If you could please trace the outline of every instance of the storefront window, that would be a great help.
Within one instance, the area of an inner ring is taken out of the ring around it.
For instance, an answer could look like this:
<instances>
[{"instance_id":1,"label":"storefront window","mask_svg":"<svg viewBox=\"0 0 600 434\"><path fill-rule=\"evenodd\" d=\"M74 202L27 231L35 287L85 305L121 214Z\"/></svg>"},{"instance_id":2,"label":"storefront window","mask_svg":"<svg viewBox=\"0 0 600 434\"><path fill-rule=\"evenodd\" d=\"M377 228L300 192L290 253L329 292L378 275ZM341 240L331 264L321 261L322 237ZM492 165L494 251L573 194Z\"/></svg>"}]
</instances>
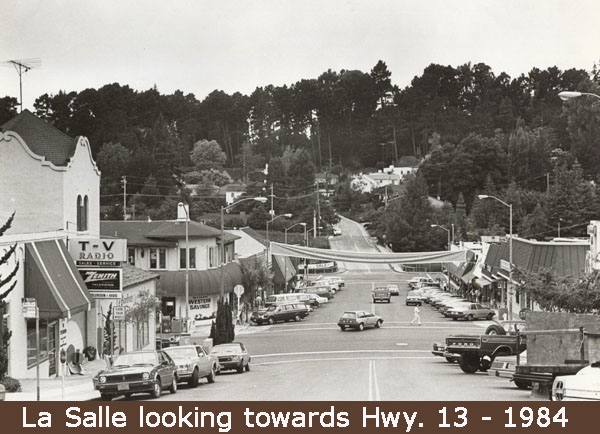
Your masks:
<instances>
[{"instance_id":1,"label":"storefront window","mask_svg":"<svg viewBox=\"0 0 600 434\"><path fill-rule=\"evenodd\" d=\"M217 247L209 247L209 268L216 268L218 265L218 251Z\"/></svg>"},{"instance_id":2,"label":"storefront window","mask_svg":"<svg viewBox=\"0 0 600 434\"><path fill-rule=\"evenodd\" d=\"M189 258L190 256L189 268L194 269L196 268L196 249L194 248L189 248ZM186 267L186 263L185 259L186 249L181 247L180 252L180 269L185 269Z\"/></svg>"},{"instance_id":3,"label":"storefront window","mask_svg":"<svg viewBox=\"0 0 600 434\"><path fill-rule=\"evenodd\" d=\"M27 366L30 368L36 365L36 320L27 320ZM39 329L39 344L40 352L39 357L40 363L48 359L48 341L47 324L40 322Z\"/></svg>"}]
</instances>

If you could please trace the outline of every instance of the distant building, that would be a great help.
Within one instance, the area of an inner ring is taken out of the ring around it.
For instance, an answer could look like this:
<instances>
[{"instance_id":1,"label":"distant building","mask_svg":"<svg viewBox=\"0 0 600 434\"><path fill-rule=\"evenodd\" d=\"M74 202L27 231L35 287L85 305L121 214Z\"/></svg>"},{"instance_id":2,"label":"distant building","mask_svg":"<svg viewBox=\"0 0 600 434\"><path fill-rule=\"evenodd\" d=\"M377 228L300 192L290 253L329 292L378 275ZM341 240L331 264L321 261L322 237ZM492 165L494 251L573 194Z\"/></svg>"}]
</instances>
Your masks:
<instances>
[{"instance_id":1,"label":"distant building","mask_svg":"<svg viewBox=\"0 0 600 434\"><path fill-rule=\"evenodd\" d=\"M377 172L371 173L361 173L352 177L351 183L351 187L356 190L365 193L369 193L378 188L395 185L400 185L406 176L417 171L418 167L395 167L392 165Z\"/></svg>"}]
</instances>

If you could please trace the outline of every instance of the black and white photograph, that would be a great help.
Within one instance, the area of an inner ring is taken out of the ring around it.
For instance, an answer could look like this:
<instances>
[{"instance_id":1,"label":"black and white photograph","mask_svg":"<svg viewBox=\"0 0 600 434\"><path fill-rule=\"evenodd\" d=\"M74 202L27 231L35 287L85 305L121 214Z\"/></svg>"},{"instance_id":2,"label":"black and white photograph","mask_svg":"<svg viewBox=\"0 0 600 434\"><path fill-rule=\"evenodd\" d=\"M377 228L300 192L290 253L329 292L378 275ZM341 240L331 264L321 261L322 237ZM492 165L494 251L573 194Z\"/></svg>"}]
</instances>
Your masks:
<instances>
[{"instance_id":1,"label":"black and white photograph","mask_svg":"<svg viewBox=\"0 0 600 434\"><path fill-rule=\"evenodd\" d=\"M202 401L207 402L322 401L600 401L600 2L593 0L223 0L0 0L0 401Z\"/></svg>"}]
</instances>

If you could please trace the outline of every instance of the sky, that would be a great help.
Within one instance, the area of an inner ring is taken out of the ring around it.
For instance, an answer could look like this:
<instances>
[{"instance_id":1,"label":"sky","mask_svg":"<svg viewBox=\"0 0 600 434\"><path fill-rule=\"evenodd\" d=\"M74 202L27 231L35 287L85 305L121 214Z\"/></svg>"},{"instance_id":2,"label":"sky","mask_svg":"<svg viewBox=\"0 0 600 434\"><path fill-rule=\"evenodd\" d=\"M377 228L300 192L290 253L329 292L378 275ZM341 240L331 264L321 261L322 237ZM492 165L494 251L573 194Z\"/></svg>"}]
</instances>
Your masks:
<instances>
[{"instance_id":1,"label":"sky","mask_svg":"<svg viewBox=\"0 0 600 434\"><path fill-rule=\"evenodd\" d=\"M590 71L600 60L600 0L361 0L138 0L0 0L0 98L7 95L19 98L19 77L13 66L2 61L39 58L42 64L23 74L23 108L32 108L34 100L44 93L55 94L61 91L79 91L116 82L140 91L156 86L161 93L169 94L178 89L201 100L215 89L249 94L258 86L292 84L303 78L315 78L328 69L370 71L378 60L384 60L392 74L392 82L403 89L431 63L456 66L469 62L489 64L496 75L503 71L514 77L538 67L581 68Z\"/></svg>"}]
</instances>

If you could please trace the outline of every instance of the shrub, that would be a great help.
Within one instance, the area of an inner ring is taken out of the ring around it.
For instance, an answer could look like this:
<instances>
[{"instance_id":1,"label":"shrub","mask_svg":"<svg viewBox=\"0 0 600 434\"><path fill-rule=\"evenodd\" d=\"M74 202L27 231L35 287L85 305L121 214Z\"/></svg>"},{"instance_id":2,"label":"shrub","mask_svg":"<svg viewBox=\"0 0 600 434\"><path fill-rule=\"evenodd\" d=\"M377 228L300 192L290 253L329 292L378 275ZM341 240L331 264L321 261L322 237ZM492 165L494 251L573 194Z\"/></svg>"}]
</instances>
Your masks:
<instances>
[{"instance_id":1,"label":"shrub","mask_svg":"<svg viewBox=\"0 0 600 434\"><path fill-rule=\"evenodd\" d=\"M4 385L7 393L21 392L21 385L19 381L19 380L6 376L8 377L4 377L4 379L0 380L0 384Z\"/></svg>"}]
</instances>

